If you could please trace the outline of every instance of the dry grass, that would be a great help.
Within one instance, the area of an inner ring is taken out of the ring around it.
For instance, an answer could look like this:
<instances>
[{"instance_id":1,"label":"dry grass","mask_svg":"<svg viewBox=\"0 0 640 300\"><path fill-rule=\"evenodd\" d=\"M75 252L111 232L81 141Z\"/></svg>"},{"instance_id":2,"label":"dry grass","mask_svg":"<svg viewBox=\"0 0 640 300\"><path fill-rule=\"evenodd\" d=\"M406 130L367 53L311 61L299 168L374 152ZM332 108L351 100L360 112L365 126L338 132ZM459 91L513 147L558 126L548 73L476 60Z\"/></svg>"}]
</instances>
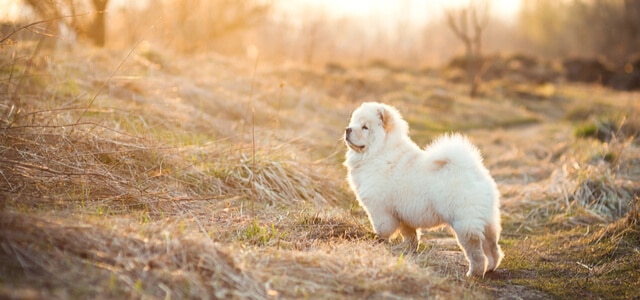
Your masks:
<instances>
[{"instance_id":1,"label":"dry grass","mask_svg":"<svg viewBox=\"0 0 640 300\"><path fill-rule=\"evenodd\" d=\"M317 205L335 204L342 193L339 184L326 178L333 173L324 166L296 159L294 151L286 150L285 145L259 148L255 164L249 156L247 144L226 139L203 143L208 137L178 136L182 132L177 131L170 135L160 133L155 125L163 123L154 112L142 113L142 107L128 103L118 109L107 105L121 105L126 99L97 95L96 105L84 107L66 97L94 92L95 85L84 81L89 78L76 78L75 89L62 96L55 86L59 72L68 73L68 69L44 66L50 77L41 78L26 68L23 72L34 81L21 88L37 93L17 102L5 97L3 103L4 118L0 142L0 191L3 195L2 238L3 260L11 262L2 271L3 287L16 287L2 290L4 296L68 297L189 297L208 295L217 298L266 298L265 288L236 267L232 257L210 239L213 229L209 233L200 220L203 212L220 209L227 221L247 222L249 200L255 198L261 208L305 202ZM184 228L184 219L193 219L195 236ZM8 77L2 87L7 91L17 88ZM164 226L181 219L172 230ZM181 117L167 110L160 114ZM20 59L3 63L20 65ZM234 216L236 206L246 207ZM127 72L141 72L134 63L134 69ZM133 87L135 93L149 93ZM131 89L133 85L125 83L124 88ZM82 224L85 218L90 218L89 224ZM100 219L111 220L106 225Z\"/></svg>"},{"instance_id":2,"label":"dry grass","mask_svg":"<svg viewBox=\"0 0 640 300\"><path fill-rule=\"evenodd\" d=\"M497 89L475 101L461 96L467 89L432 77L387 70L348 69L338 74L295 66L259 65L253 80L253 64L212 55L156 60L148 58L166 56L155 49L136 49L126 61L121 53L74 49L45 59L17 46L4 49L0 61L0 195L0 261L0 295L4 297L61 298L396 298L471 298L499 296L564 296L559 287L530 274L546 274L558 266L543 260L550 255L563 263L558 282L569 278L578 262L604 270L590 296L608 296L600 287L612 283L617 271L624 272L623 262L637 256L638 182L640 175L640 151L634 134L616 135L605 141L574 136L574 128L597 118L602 111L577 109L584 101L607 104L606 113L624 126L638 108L631 95L595 90L586 101L580 89L561 87L556 98L543 100L511 99ZM505 265L485 279L465 279L465 260L447 233L428 232L418 254L406 254L400 242L379 243L372 233L365 214L345 184L340 137L351 110L364 96L393 103L408 117L414 139L423 144L441 131L466 130L481 149L503 195ZM602 246L599 259L588 255L588 245ZM540 249L558 246L558 253L533 252L532 243ZM635 295L625 288L626 279L616 279L624 295ZM565 291L578 290L580 281L574 280ZM602 100L611 97L621 100L615 104ZM122 61L122 69L109 77Z\"/></svg>"},{"instance_id":3,"label":"dry grass","mask_svg":"<svg viewBox=\"0 0 640 300\"><path fill-rule=\"evenodd\" d=\"M237 266L228 250L210 240L194 236L184 236L170 229L164 230L160 227L140 229L112 217L110 226L99 225L100 220L86 221L45 214L32 214L9 211L2 213L0 224L2 251L0 255L7 264L3 264L3 286L13 287L2 291L3 297L32 298L136 298L140 297L163 298L187 298L209 295L214 298L266 298L266 292L258 282Z\"/></svg>"}]
</instances>

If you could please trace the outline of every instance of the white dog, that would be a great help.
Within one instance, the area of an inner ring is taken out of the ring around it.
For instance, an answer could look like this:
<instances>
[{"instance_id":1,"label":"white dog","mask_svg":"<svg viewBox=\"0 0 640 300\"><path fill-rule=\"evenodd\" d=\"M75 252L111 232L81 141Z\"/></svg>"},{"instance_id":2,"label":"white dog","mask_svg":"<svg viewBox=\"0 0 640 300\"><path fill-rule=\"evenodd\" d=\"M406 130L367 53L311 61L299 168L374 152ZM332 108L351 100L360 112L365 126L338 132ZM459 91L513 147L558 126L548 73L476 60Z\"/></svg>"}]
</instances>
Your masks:
<instances>
[{"instance_id":1,"label":"white dog","mask_svg":"<svg viewBox=\"0 0 640 300\"><path fill-rule=\"evenodd\" d=\"M408 136L408 125L395 108L384 104L367 102L354 111L344 137L348 150L344 164L348 169L348 180L360 203L366 210L375 231L381 238L389 239L397 230L415 251L417 247L421 228L428 228L446 224L454 230L458 242L470 264L467 275L484 276L485 272L495 270L503 257L498 241L501 233L499 202L499 193L492 177L484 166L478 149L465 137L458 134L442 136L424 150L420 149Z\"/></svg>"}]
</instances>

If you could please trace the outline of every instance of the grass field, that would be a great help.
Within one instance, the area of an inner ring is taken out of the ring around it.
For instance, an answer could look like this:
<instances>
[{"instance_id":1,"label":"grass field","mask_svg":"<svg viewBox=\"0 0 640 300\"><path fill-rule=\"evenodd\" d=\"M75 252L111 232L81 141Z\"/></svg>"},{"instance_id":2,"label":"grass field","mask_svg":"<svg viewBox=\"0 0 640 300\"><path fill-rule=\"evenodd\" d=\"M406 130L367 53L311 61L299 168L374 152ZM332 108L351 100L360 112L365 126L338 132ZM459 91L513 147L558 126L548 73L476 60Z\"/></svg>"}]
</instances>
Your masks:
<instances>
[{"instance_id":1,"label":"grass field","mask_svg":"<svg viewBox=\"0 0 640 300\"><path fill-rule=\"evenodd\" d=\"M562 83L539 86L496 82L485 85L481 98L468 99L466 86L447 82L436 75L375 67L347 67L338 71L227 58L211 54L174 58L157 49L138 47L132 53L74 48L54 53L33 53L33 47L10 46L0 50L0 298L180 299L185 298L320 299L361 298L384 299L412 298L477 299L611 298L627 299L640 297L640 202L639 94L616 92L594 86ZM383 101L396 106L410 123L412 138L422 146L442 132L461 131L479 146L502 194L503 237L500 243L506 256L498 270L481 278L465 278L466 261L447 230L427 231L416 254L404 253L401 242L379 243L345 181L343 133L351 111L363 100Z\"/></svg>"}]
</instances>

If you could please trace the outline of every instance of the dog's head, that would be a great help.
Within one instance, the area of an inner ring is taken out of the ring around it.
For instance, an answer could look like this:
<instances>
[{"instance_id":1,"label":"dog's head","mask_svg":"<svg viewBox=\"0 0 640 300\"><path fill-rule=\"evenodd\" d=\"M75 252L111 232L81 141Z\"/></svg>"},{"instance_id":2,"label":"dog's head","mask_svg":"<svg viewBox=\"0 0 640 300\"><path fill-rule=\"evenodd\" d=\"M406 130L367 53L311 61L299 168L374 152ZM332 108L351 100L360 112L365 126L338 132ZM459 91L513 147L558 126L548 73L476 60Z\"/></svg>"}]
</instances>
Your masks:
<instances>
[{"instance_id":1,"label":"dog's head","mask_svg":"<svg viewBox=\"0 0 640 300\"><path fill-rule=\"evenodd\" d=\"M365 102L358 108L352 114L349 125L346 129L344 138L345 142L350 149L357 153L363 153L382 148L385 142L394 137L406 136L408 129L408 125L402 118L399 112L393 107L385 104L373 102Z\"/></svg>"}]
</instances>

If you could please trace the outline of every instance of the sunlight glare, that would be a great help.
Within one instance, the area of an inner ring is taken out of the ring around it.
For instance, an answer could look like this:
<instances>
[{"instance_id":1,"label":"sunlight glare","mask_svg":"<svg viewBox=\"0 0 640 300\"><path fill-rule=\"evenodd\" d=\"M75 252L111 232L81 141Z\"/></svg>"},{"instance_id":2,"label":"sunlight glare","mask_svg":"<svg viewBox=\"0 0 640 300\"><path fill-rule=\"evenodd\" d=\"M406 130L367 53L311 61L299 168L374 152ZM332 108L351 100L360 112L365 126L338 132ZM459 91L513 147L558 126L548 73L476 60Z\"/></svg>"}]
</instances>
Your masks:
<instances>
[{"instance_id":1,"label":"sunlight glare","mask_svg":"<svg viewBox=\"0 0 640 300\"><path fill-rule=\"evenodd\" d=\"M0 22L13 22L17 21L26 14L29 14L31 10L27 8L22 4L20 0L0 0Z\"/></svg>"}]
</instances>

